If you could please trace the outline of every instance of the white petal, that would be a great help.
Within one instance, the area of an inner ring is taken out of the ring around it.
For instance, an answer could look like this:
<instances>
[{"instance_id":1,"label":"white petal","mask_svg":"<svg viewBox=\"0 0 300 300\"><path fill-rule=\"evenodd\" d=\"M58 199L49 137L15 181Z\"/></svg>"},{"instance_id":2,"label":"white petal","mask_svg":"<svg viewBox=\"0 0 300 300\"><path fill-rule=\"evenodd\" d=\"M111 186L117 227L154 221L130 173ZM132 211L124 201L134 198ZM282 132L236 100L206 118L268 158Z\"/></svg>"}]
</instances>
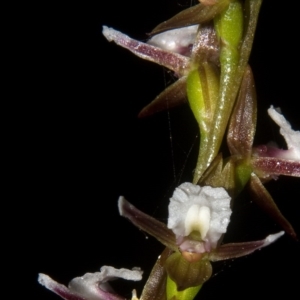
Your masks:
<instances>
[{"instance_id":1,"label":"white petal","mask_svg":"<svg viewBox=\"0 0 300 300\"><path fill-rule=\"evenodd\" d=\"M274 242L280 237L283 235L284 235L284 231L281 231L275 234L272 234L266 237L264 241L264 243L262 247L268 246L269 245Z\"/></svg>"},{"instance_id":2,"label":"white petal","mask_svg":"<svg viewBox=\"0 0 300 300\"><path fill-rule=\"evenodd\" d=\"M38 276L38 282L42 285L46 287L46 288L50 290L54 290L59 284L47 275L45 274L40 273ZM63 288L67 289L66 287Z\"/></svg>"},{"instance_id":3,"label":"white petal","mask_svg":"<svg viewBox=\"0 0 300 300\"><path fill-rule=\"evenodd\" d=\"M199 25L193 25L191 26L169 30L158 34L153 36L147 43L161 48L165 50L173 52L180 53L182 52L182 49L184 49L188 47L194 43L197 34L198 26Z\"/></svg>"},{"instance_id":4,"label":"white petal","mask_svg":"<svg viewBox=\"0 0 300 300\"><path fill-rule=\"evenodd\" d=\"M276 124L280 126L280 132L281 134L284 138L287 144L288 149L292 151L289 152L289 157L287 157L287 159L298 160L300 160L300 131L294 131L291 127L290 123L286 120L284 116L277 111L272 105L268 110L268 112L270 116Z\"/></svg>"},{"instance_id":5,"label":"white petal","mask_svg":"<svg viewBox=\"0 0 300 300\"><path fill-rule=\"evenodd\" d=\"M93 300L99 300L99 288L103 291L112 291L109 285L107 282L116 278L120 278L137 281L142 279L142 271L138 269L131 270L125 269L116 269L112 267L108 266L103 266L100 272L92 273L87 273L83 276L74 278L69 284L69 289L74 293L86 299Z\"/></svg>"}]
</instances>

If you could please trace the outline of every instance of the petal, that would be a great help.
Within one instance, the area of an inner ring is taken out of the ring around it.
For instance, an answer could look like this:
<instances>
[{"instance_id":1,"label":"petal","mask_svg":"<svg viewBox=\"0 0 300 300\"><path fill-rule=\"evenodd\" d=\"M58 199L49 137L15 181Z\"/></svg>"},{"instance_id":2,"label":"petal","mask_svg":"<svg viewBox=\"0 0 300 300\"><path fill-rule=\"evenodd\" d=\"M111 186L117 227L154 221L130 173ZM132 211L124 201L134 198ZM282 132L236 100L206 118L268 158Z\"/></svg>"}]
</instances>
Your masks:
<instances>
[{"instance_id":1,"label":"petal","mask_svg":"<svg viewBox=\"0 0 300 300\"><path fill-rule=\"evenodd\" d=\"M154 237L163 244L167 247L175 251L177 251L178 248L176 244L175 237L174 233L164 224L144 213L139 210L131 204L122 196L120 196L118 202L119 211L121 216L123 216L127 218L136 226Z\"/></svg>"},{"instance_id":2,"label":"petal","mask_svg":"<svg viewBox=\"0 0 300 300\"><path fill-rule=\"evenodd\" d=\"M281 134L284 138L287 144L289 151L290 149L289 157L284 157L288 159L300 161L300 131L296 131L292 130L290 123L285 119L283 115L278 112L272 105L268 110L268 112L270 116L276 124L280 126L280 132Z\"/></svg>"},{"instance_id":3,"label":"petal","mask_svg":"<svg viewBox=\"0 0 300 300\"><path fill-rule=\"evenodd\" d=\"M137 281L142 279L142 272L140 269L136 268L132 270L124 269L116 269L112 267L108 266L103 266L100 272L92 273L87 273L83 276L74 278L69 284L68 289L65 285L60 284L53 280L48 276L44 274L39 274L38 282L64 299L69 300L124 300L125 298L119 296L112 292L110 285L106 282L118 278L129 280Z\"/></svg>"},{"instance_id":4,"label":"petal","mask_svg":"<svg viewBox=\"0 0 300 300\"><path fill-rule=\"evenodd\" d=\"M271 176L277 176L282 175L287 176L300 177L300 161L291 160L274 157L253 157L251 158L251 162L254 172L261 178L268 178Z\"/></svg>"},{"instance_id":5,"label":"petal","mask_svg":"<svg viewBox=\"0 0 300 300\"><path fill-rule=\"evenodd\" d=\"M184 27L170 30L154 35L147 43L154 46L158 47L167 51L174 52L187 56L191 48L194 43L197 33L198 29L198 25L191 25L193 26Z\"/></svg>"},{"instance_id":6,"label":"petal","mask_svg":"<svg viewBox=\"0 0 300 300\"><path fill-rule=\"evenodd\" d=\"M48 276L44 274L39 274L38 281L39 283L51 291L55 293L61 297L62 298L68 300L85 300L84 298L71 292L67 287L63 285L58 283L52 279Z\"/></svg>"},{"instance_id":7,"label":"petal","mask_svg":"<svg viewBox=\"0 0 300 300\"><path fill-rule=\"evenodd\" d=\"M106 26L103 26L103 34L107 39L109 41L114 41L118 45L123 47L129 50L139 57L156 63L165 67L171 70L180 75L183 75L186 71L189 65L190 59L182 55L161 49L161 48L137 41L122 33Z\"/></svg>"},{"instance_id":8,"label":"petal","mask_svg":"<svg viewBox=\"0 0 300 300\"><path fill-rule=\"evenodd\" d=\"M208 254L208 257L210 261L217 261L235 258L244 256L250 254L256 250L258 250L269 245L274 242L285 233L282 231L275 234L272 234L266 237L265 239L256 241L240 243L234 243L226 244L222 245L216 249L212 252Z\"/></svg>"},{"instance_id":9,"label":"petal","mask_svg":"<svg viewBox=\"0 0 300 300\"><path fill-rule=\"evenodd\" d=\"M139 269L130 270L126 269L116 269L112 267L108 266L104 266L101 268L101 272L91 273L87 273L83 276L74 278L69 284L69 289L76 294L81 296L85 299L93 300L104 299L120 299L120 297L115 295L111 293L111 289L107 282L114 279L119 278L129 280L138 281L142 279L142 271Z\"/></svg>"}]
</instances>

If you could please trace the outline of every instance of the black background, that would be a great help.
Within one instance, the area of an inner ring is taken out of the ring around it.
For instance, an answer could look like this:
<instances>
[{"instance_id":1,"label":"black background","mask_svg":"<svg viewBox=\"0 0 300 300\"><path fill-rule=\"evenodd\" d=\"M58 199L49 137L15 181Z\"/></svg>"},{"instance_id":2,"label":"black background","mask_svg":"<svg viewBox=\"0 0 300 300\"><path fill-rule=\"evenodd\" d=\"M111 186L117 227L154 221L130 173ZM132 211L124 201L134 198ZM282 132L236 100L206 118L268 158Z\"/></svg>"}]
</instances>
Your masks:
<instances>
[{"instance_id":1,"label":"black background","mask_svg":"<svg viewBox=\"0 0 300 300\"><path fill-rule=\"evenodd\" d=\"M175 78L161 67L140 59L104 39L101 33L102 25L110 26L140 40L147 40L146 32L191 4L187 0L121 1L101 1L97 4L44 4L32 7L28 18L20 30L25 37L22 47L26 53L20 75L24 78L24 99L18 107L20 112L17 141L19 147L18 172L20 198L17 218L21 263L18 267L29 282L22 291L27 297L39 299L58 299L58 297L37 284L37 273L44 273L64 284L74 277L99 270L102 265L130 268L137 266L143 268L145 280L163 247L153 238L147 236L118 215L117 200L119 195L123 195L140 209L166 223L168 199L179 182L191 181L198 146L197 127L187 105L140 121L137 117L138 112ZM279 106L295 129L299 129L298 94L299 65L298 52L295 42L298 35L296 10L282 1L264 0L250 62L255 76L258 96L258 119L256 145L274 140L284 145L277 128L268 117L266 110L270 105ZM283 295L288 298L298 293L299 244L286 236L273 245L247 257L214 265L215 275L203 288L198 299L215 299L220 295L234 299ZM225 242L246 241L263 238L269 234L281 229L254 205L244 193L236 204ZM281 178L266 185L283 213L300 233L299 210L299 178ZM125 297L130 298L130 292L134 288L141 292L143 283L131 283L119 280L116 285Z\"/></svg>"}]
</instances>

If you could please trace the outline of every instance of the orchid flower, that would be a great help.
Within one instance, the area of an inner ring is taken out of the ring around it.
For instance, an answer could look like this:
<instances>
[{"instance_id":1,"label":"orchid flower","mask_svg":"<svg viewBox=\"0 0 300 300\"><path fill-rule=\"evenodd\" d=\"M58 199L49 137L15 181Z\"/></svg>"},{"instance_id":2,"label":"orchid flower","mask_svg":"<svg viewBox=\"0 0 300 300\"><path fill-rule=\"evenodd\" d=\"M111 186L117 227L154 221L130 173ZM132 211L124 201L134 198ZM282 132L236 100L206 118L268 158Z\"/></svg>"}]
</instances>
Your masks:
<instances>
[{"instance_id":1,"label":"orchid flower","mask_svg":"<svg viewBox=\"0 0 300 300\"><path fill-rule=\"evenodd\" d=\"M171 199L170 198L168 225L164 224L140 211L122 197L119 198L119 210L121 215L127 218L135 225L149 234L153 236L172 251L167 259L165 259L165 267L168 278L167 285L173 286L172 291L174 293L186 290L192 288L197 288L194 292L198 292L203 283L209 279L212 273L212 268L210 262L229 259L247 255L272 243L285 233L283 231L269 236L262 240L250 242L226 244L220 246L220 241L223 234L226 233L230 218L231 213L230 204L231 198L224 188L215 188L208 186L201 187L187 182L176 188Z\"/></svg>"},{"instance_id":2,"label":"orchid flower","mask_svg":"<svg viewBox=\"0 0 300 300\"><path fill-rule=\"evenodd\" d=\"M108 282L109 281L118 278L129 280L137 281L142 279L142 272L138 267L132 270L124 269L116 269L112 267L108 266L103 266L100 272L92 273L87 273L81 277L77 277L71 280L68 287L58 283L45 274L39 274L38 282L64 299L69 300L124 300L124 298L116 294L111 287ZM133 293L133 300L135 297L135 290Z\"/></svg>"},{"instance_id":3,"label":"orchid flower","mask_svg":"<svg viewBox=\"0 0 300 300\"><path fill-rule=\"evenodd\" d=\"M230 204L231 198L224 188L213 188L209 186L200 187L199 185L194 185L190 183L183 183L177 188L176 188L170 201L169 208L168 228L170 228L176 235L176 242L182 252L185 251L196 253L203 253L208 252L216 247L220 238L226 231L230 218L231 213ZM201 242L191 242L191 238L185 239L196 231L198 234Z\"/></svg>"}]
</instances>

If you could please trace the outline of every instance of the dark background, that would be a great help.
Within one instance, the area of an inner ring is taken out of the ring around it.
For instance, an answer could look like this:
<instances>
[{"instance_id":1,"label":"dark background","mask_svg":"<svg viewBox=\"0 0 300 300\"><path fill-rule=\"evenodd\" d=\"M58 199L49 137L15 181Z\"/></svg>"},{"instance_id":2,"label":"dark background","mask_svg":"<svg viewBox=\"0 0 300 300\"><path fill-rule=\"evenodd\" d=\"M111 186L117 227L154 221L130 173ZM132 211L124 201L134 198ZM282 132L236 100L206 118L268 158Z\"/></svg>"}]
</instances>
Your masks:
<instances>
[{"instance_id":1,"label":"dark background","mask_svg":"<svg viewBox=\"0 0 300 300\"><path fill-rule=\"evenodd\" d=\"M119 195L123 195L140 209L166 223L168 199L179 182L191 181L198 146L197 127L187 105L143 120L137 118L137 113L167 85L174 81L172 74L158 66L140 59L104 39L101 33L102 25L110 26L140 40L147 40L146 32L191 4L185 0L117 1L101 1L97 4L53 4L29 7L31 13L20 31L26 37L21 47L30 55L24 57L24 67L20 71L25 83L23 89L26 100L19 107L22 116L19 128L19 189L22 199L18 203L20 246L21 263L18 267L29 281L22 291L37 299L58 299L58 297L37 284L37 273L45 273L65 285L73 278L88 272L96 272L103 265L130 268L137 266L143 268L145 280L163 246L118 215L117 202ZM267 115L266 109L272 104L280 107L295 129L300 129L298 102L298 73L292 71L299 69L298 50L295 45L298 29L296 10L280 1L265 0L262 7L257 33L250 61L256 81L258 97L258 122L256 144L274 140L284 145L277 128ZM282 293L288 298L299 293L297 271L300 267L299 244L286 236L273 245L247 257L214 265L215 275L203 288L198 299L215 299L220 295L233 299L272 296ZM236 204L226 241L233 242L261 239L281 229L255 206L247 195L243 195ZM281 178L266 185L283 213L300 233L299 210L299 178ZM131 283L119 280L117 286L128 299L134 286L140 295L143 283Z\"/></svg>"}]
</instances>

